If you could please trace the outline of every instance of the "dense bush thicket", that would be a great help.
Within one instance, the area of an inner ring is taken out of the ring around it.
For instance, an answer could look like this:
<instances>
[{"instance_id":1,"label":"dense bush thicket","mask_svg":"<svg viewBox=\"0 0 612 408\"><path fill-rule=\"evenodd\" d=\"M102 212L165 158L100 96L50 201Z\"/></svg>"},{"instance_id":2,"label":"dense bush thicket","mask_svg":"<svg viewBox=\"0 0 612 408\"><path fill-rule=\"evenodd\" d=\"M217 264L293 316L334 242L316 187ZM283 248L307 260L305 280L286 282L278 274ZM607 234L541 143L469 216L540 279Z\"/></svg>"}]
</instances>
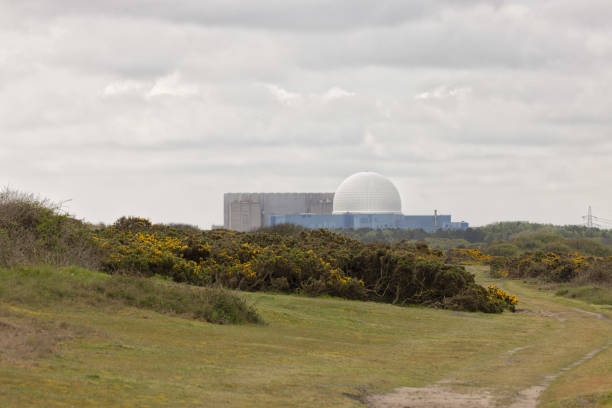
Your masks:
<instances>
[{"instance_id":1,"label":"dense bush thicket","mask_svg":"<svg viewBox=\"0 0 612 408\"><path fill-rule=\"evenodd\" d=\"M125 231L152 227L149 221L125 217L117 222L119 250L116 254L102 244L99 235L105 228L96 231L94 227L76 219L61 211L61 206L33 196L5 189L0 194L0 296L3 300L27 302L85 300L106 305L115 302L165 313L189 315L197 319L218 323L259 322L256 310L237 295L219 288L193 288L130 276L99 274L82 269L74 269L76 265L94 270L112 264L113 260L123 256L122 249L129 247L133 254L150 248L153 252L143 252L125 260L130 271L155 264L142 260L154 256L162 255L163 260L156 263L161 275L168 275L168 271L189 273L190 261L173 255L167 260L168 252L182 249L177 240L168 235L159 248L135 245L140 241ZM197 228L180 225L173 226L173 230L195 232ZM53 267L40 267L43 263ZM61 269L70 265L73 269ZM108 279L100 279L98 275L102 275Z\"/></svg>"},{"instance_id":2,"label":"dense bush thicket","mask_svg":"<svg viewBox=\"0 0 612 408\"><path fill-rule=\"evenodd\" d=\"M103 262L103 269L111 273L117 271L148 276L159 275L170 276L174 281L203 285L217 284L230 288L251 291L274 291L315 295L324 294L352 299L381 301L397 304L424 304L449 308L500 312L508 305L490 297L487 290L476 284L473 277L461 266L446 263L444 252L430 249L425 243L399 242L395 244L366 243L326 230L305 230L290 226L281 226L250 233L221 230L205 231L150 224L147 220L136 218L122 218L113 225L98 232L96 239L107 254Z\"/></svg>"},{"instance_id":3,"label":"dense bush thicket","mask_svg":"<svg viewBox=\"0 0 612 408\"><path fill-rule=\"evenodd\" d=\"M516 278L535 278L549 282L572 282L578 284L612 284L612 257L603 257L583 256L576 253L568 253L536 251L525 253L517 257L495 258L491 263L491 272L497 276Z\"/></svg>"},{"instance_id":4,"label":"dense bush thicket","mask_svg":"<svg viewBox=\"0 0 612 408\"><path fill-rule=\"evenodd\" d=\"M591 262L588 262L587 265L579 270L574 279L574 283L581 285L593 284L598 285L612 286L612 257L595 259Z\"/></svg>"},{"instance_id":5,"label":"dense bush thicket","mask_svg":"<svg viewBox=\"0 0 612 408\"><path fill-rule=\"evenodd\" d=\"M29 195L6 189L0 192L0 266L7 266L44 263L55 265L76 265L93 268L97 267L101 258L101 253L98 245L94 242L91 231L86 224L69 216L61 211L61 206Z\"/></svg>"},{"instance_id":6,"label":"dense bush thicket","mask_svg":"<svg viewBox=\"0 0 612 408\"><path fill-rule=\"evenodd\" d=\"M224 230L202 231L190 225L154 225L142 218L124 217L111 226L94 228L61 212L60 207L28 195L4 191L0 197L0 266L47 264L58 266L75 265L101 269L106 272L148 277L158 275L172 280L201 286L214 285L249 291L274 291L315 295L324 294L352 299L381 301L397 304L422 304L449 308L498 312L508 307L506 303L494 297L484 288L476 284L472 275L461 266L446 262L444 253L427 245L403 240L392 244L380 243L364 243L341 234L323 230L312 231L290 226L282 226L251 233L241 233Z\"/></svg>"},{"instance_id":7,"label":"dense bush thicket","mask_svg":"<svg viewBox=\"0 0 612 408\"><path fill-rule=\"evenodd\" d=\"M449 249L446 253L446 262L451 263L465 265L484 265L488 264L492 261L494 257L490 255L486 254L481 251L477 249L453 248L455 249Z\"/></svg>"},{"instance_id":8,"label":"dense bush thicket","mask_svg":"<svg viewBox=\"0 0 612 408\"><path fill-rule=\"evenodd\" d=\"M446 251L446 262L467 265L490 265L492 275L496 277L505 277L521 279L526 278L534 278L548 282L571 282L581 285L586 284L593 285L612 285L612 256L604 257L582 255L576 251L572 252L564 248L559 251L528 251L516 256L506 256L502 253L496 256L487 254L477 249L467 249L457 248Z\"/></svg>"}]
</instances>

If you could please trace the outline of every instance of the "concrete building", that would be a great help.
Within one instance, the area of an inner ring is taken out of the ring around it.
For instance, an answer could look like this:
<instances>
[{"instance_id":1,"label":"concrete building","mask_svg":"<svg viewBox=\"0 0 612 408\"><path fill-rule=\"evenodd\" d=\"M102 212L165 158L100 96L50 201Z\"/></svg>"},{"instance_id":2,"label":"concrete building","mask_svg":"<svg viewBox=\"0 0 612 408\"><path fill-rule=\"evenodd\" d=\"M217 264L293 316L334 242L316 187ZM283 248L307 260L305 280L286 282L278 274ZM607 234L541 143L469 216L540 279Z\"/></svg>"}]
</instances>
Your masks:
<instances>
[{"instance_id":1,"label":"concrete building","mask_svg":"<svg viewBox=\"0 0 612 408\"><path fill-rule=\"evenodd\" d=\"M432 232L439 229L447 230L468 229L468 223L464 222L451 222L451 215L414 215L392 214L369 214L347 213L345 214L319 215L305 214L283 215L274 216L270 217L270 225L291 224L298 225L313 229L323 228L330 229L358 229L362 228L375 229L422 229L427 232Z\"/></svg>"},{"instance_id":2,"label":"concrete building","mask_svg":"<svg viewBox=\"0 0 612 408\"><path fill-rule=\"evenodd\" d=\"M401 197L395 185L388 179L374 172L361 172L350 176L341 183L335 193L226 193L224 197L224 227L240 231L249 231L265 226L271 226L283 224L296 224L307 228L352 229L366 228L373 229L400 228L405 229L421 229L430 232L440 229L448 230L467 229L470 225L465 222L452 222L451 215L439 215L436 210L430 215L402 215Z\"/></svg>"},{"instance_id":3,"label":"concrete building","mask_svg":"<svg viewBox=\"0 0 612 408\"><path fill-rule=\"evenodd\" d=\"M332 214L334 193L225 193L224 198L224 228L240 231L249 231L270 225L270 217L277 215L304 214Z\"/></svg>"}]
</instances>

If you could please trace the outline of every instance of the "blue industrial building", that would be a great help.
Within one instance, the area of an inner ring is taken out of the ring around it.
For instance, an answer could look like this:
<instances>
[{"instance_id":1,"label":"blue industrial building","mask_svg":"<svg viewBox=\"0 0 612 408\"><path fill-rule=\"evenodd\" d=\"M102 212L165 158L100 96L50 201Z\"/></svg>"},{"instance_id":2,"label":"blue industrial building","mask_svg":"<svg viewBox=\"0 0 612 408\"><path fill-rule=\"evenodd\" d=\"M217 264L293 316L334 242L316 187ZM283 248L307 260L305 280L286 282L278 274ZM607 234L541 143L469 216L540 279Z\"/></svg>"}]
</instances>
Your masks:
<instances>
[{"instance_id":1,"label":"blue industrial building","mask_svg":"<svg viewBox=\"0 0 612 408\"><path fill-rule=\"evenodd\" d=\"M344 180L334 193L226 193L224 197L224 224L226 228L242 231L251 231L263 227L284 224L292 224L314 229L322 228L329 229L422 229L428 232L439 230L460 230L469 228L468 222L452 222L451 215L438 215L436 211L429 215L402 215L402 206L400 194L394 184L387 178L372 172L361 172L353 175Z\"/></svg>"},{"instance_id":2,"label":"blue industrial building","mask_svg":"<svg viewBox=\"0 0 612 408\"><path fill-rule=\"evenodd\" d=\"M438 215L436 210L433 215L404 215L401 211L401 200L398 190L390 180L376 173L368 172L361 172L348 177L338 188L334 194L333 201L333 210L331 214L320 214L306 213L269 215L268 225L292 224L314 229L318 228L335 229L358 229L362 228L373 229L422 229L428 232L432 232L440 229L447 230L467 229L469 225L465 222L452 222L451 215Z\"/></svg>"},{"instance_id":3,"label":"blue industrial building","mask_svg":"<svg viewBox=\"0 0 612 408\"><path fill-rule=\"evenodd\" d=\"M451 215L413 215L391 214L361 214L345 213L343 214L294 214L270 216L269 221L271 226L283 224L292 224L301 226L312 229L324 228L329 229L358 229L362 228L375 229L422 229L427 232L432 232L439 229L448 230L467 229L469 225L467 222L451 222Z\"/></svg>"}]
</instances>

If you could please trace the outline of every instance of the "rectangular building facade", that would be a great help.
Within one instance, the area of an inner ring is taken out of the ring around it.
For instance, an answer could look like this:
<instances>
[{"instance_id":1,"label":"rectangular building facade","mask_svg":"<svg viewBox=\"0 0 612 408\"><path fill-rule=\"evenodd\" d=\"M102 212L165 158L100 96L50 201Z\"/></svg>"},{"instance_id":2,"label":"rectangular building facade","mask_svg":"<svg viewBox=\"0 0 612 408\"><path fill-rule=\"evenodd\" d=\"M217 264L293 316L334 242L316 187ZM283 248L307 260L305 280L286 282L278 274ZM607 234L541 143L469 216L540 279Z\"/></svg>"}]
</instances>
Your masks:
<instances>
[{"instance_id":1,"label":"rectangular building facade","mask_svg":"<svg viewBox=\"0 0 612 408\"><path fill-rule=\"evenodd\" d=\"M422 229L427 232L432 232L439 229L466 229L469 225L464 222L451 222L451 215L413 215L391 214L358 214L349 213L345 214L325 215L303 214L283 215L271 216L269 221L270 225L291 224L299 225L311 229L323 228L330 229L358 229L362 228L375 229L391 229L395 228L406 229Z\"/></svg>"},{"instance_id":2,"label":"rectangular building facade","mask_svg":"<svg viewBox=\"0 0 612 408\"><path fill-rule=\"evenodd\" d=\"M333 208L333 199L334 193L224 193L224 228L240 231L250 231L270 225L270 218L277 215L308 214L331 215Z\"/></svg>"}]
</instances>

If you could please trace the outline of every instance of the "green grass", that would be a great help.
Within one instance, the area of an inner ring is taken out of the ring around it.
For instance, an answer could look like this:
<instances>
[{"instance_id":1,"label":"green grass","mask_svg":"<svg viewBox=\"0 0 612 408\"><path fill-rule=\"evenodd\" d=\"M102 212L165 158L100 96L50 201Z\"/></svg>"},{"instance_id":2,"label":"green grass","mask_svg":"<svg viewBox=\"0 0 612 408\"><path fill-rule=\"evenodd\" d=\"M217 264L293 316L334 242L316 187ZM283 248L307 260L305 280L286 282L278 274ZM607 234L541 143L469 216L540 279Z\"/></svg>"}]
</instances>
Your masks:
<instances>
[{"instance_id":1,"label":"green grass","mask_svg":"<svg viewBox=\"0 0 612 408\"><path fill-rule=\"evenodd\" d=\"M597 407L608 407L612 406L612 349L609 349L599 355L594 359L576 368L560 378L555 384L549 388L543 396L547 402L544 406L547 408L574 408Z\"/></svg>"},{"instance_id":2,"label":"green grass","mask_svg":"<svg viewBox=\"0 0 612 408\"><path fill-rule=\"evenodd\" d=\"M604 286L584 285L586 286L564 286L556 291L556 296L562 296L574 299L578 299L588 303L599 305L612 305L612 287Z\"/></svg>"},{"instance_id":3,"label":"green grass","mask_svg":"<svg viewBox=\"0 0 612 408\"><path fill-rule=\"evenodd\" d=\"M30 302L5 291L0 294L0 321L20 328L33 320L84 329L57 343L52 353L42 357L0 362L0 407L38 406L147 406L152 407L245 406L356 407L363 406L356 398L361 395L389 391L402 386L424 386L446 379L461 380L454 387L464 390L489 390L502 398L500 407L511 400L517 392L541 382L545 376L571 364L612 337L612 324L608 321L568 313L562 321L538 312L571 313L577 307L590 311L608 313L603 308L564 298L519 282L490 279L478 268L473 268L482 284L492 283L520 297L519 308L529 312L495 314L469 313L335 299L256 293L241 294L258 309L267 325L217 325L120 304L112 308L104 308L80 298L72 301ZM604 407L612 379L612 351L607 351L558 378L541 398L544 406L554 406L591 395Z\"/></svg>"},{"instance_id":4,"label":"green grass","mask_svg":"<svg viewBox=\"0 0 612 408\"><path fill-rule=\"evenodd\" d=\"M242 298L226 290L215 288L200 288L174 284L167 281L126 276L104 274L76 267L56 268L44 267L23 267L4 270L0 269L0 297L4 302L37 306L52 306L59 303L65 305L86 304L101 307L129 306L169 314L180 315L215 323L256 323L261 321L254 308Z\"/></svg>"}]
</instances>

